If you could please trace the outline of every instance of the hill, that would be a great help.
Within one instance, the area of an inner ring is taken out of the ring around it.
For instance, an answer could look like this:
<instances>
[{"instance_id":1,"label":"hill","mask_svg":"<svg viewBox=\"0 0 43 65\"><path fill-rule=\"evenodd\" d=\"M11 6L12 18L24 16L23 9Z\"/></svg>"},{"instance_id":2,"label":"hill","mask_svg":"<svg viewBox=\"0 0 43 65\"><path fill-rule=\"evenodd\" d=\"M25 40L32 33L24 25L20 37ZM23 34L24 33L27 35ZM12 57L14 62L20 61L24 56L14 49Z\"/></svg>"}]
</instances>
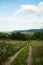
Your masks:
<instances>
[{"instance_id":1,"label":"hill","mask_svg":"<svg viewBox=\"0 0 43 65\"><path fill-rule=\"evenodd\" d=\"M32 33L39 32L43 32L43 29L32 29L28 30L16 30L15 32L27 33Z\"/></svg>"},{"instance_id":2,"label":"hill","mask_svg":"<svg viewBox=\"0 0 43 65\"><path fill-rule=\"evenodd\" d=\"M0 32L1 33L6 33L11 34L13 32L18 32L23 33L27 33L31 34L37 32L43 32L43 29L29 29L27 30L20 30L8 31Z\"/></svg>"}]
</instances>

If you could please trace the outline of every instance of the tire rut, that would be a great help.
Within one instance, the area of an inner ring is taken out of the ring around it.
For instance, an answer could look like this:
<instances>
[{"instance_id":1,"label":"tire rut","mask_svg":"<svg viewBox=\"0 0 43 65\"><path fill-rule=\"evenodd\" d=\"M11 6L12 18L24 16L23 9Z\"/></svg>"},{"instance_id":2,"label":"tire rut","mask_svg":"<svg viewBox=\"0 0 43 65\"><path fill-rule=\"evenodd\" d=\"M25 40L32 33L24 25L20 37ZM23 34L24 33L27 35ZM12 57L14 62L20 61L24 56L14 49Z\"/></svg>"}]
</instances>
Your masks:
<instances>
[{"instance_id":1,"label":"tire rut","mask_svg":"<svg viewBox=\"0 0 43 65\"><path fill-rule=\"evenodd\" d=\"M28 56L27 65L32 65L33 61L32 54L32 48L33 47L29 46L29 51Z\"/></svg>"},{"instance_id":2,"label":"tire rut","mask_svg":"<svg viewBox=\"0 0 43 65\"><path fill-rule=\"evenodd\" d=\"M15 61L15 60L18 55L24 48L25 47L22 48L11 57L8 59L9 60L2 64L5 65L11 65L12 62Z\"/></svg>"}]
</instances>

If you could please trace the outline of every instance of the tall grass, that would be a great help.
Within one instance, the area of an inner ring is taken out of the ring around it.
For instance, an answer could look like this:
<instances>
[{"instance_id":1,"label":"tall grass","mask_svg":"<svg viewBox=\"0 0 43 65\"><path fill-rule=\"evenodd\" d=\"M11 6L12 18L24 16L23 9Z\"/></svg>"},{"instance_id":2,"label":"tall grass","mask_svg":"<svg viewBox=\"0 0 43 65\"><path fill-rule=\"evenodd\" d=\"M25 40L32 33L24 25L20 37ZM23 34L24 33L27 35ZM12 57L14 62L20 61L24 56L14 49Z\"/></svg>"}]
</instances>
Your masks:
<instances>
[{"instance_id":1,"label":"tall grass","mask_svg":"<svg viewBox=\"0 0 43 65\"><path fill-rule=\"evenodd\" d=\"M7 61L9 57L13 55L21 48L26 45L26 41L9 41L5 40L7 41L3 40L5 41L0 41L0 65L2 65L2 63L6 61L6 59Z\"/></svg>"},{"instance_id":2,"label":"tall grass","mask_svg":"<svg viewBox=\"0 0 43 65\"><path fill-rule=\"evenodd\" d=\"M32 44L33 57L33 61L34 59L33 65L43 65L43 41L32 41L31 45Z\"/></svg>"}]
</instances>

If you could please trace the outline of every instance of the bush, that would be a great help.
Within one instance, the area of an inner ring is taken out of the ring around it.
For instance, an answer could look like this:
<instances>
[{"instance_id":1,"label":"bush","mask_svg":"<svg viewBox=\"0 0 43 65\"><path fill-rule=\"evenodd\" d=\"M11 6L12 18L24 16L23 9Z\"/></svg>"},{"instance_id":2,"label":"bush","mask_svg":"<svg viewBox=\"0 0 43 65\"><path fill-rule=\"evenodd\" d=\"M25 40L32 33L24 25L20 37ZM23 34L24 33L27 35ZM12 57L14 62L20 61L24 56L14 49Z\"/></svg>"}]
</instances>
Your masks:
<instances>
[{"instance_id":1,"label":"bush","mask_svg":"<svg viewBox=\"0 0 43 65\"><path fill-rule=\"evenodd\" d=\"M14 39L17 40L28 40L28 36L25 34L18 32L13 33L15 32L13 32L10 37L10 38L14 40Z\"/></svg>"},{"instance_id":2,"label":"bush","mask_svg":"<svg viewBox=\"0 0 43 65\"><path fill-rule=\"evenodd\" d=\"M31 39L34 40L43 40L43 32L37 32L33 34Z\"/></svg>"}]
</instances>

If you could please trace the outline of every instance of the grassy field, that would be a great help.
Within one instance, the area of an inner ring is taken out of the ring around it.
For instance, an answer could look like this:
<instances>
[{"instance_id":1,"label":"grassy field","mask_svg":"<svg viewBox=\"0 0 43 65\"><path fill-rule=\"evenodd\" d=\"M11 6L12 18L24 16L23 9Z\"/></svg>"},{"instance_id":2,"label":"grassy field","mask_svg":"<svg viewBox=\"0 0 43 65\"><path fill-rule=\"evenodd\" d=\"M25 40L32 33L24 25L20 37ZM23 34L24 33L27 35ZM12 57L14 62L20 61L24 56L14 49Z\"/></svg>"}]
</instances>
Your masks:
<instances>
[{"instance_id":1,"label":"grassy field","mask_svg":"<svg viewBox=\"0 0 43 65\"><path fill-rule=\"evenodd\" d=\"M2 63L6 61L7 60L9 60L7 59L13 55L23 47L26 46L28 47L24 48L25 49L21 52L20 53L15 60L15 62L11 62L13 63L10 65L27 65L27 61L28 57L29 46L31 45L32 49L32 55L33 61L33 65L43 65L43 40L39 41L40 40L36 40L24 41L18 41L14 40L16 41L12 40L0 40L0 65L2 65Z\"/></svg>"},{"instance_id":2,"label":"grassy field","mask_svg":"<svg viewBox=\"0 0 43 65\"><path fill-rule=\"evenodd\" d=\"M33 57L33 61L34 59L33 64L34 65L43 65L43 41L33 41L31 42L32 48L32 50L33 54L32 52Z\"/></svg>"},{"instance_id":3,"label":"grassy field","mask_svg":"<svg viewBox=\"0 0 43 65\"><path fill-rule=\"evenodd\" d=\"M14 41L8 40L10 41L5 40L7 41L3 40L3 42L1 39L0 44L0 65L2 65L2 63L6 61L6 59L7 61L9 57L15 54L18 50L26 45L27 45L27 41Z\"/></svg>"},{"instance_id":4,"label":"grassy field","mask_svg":"<svg viewBox=\"0 0 43 65\"><path fill-rule=\"evenodd\" d=\"M18 56L15 60L16 61L12 62L12 64L10 65L27 65L27 61L29 48L27 47L24 48L24 49Z\"/></svg>"}]
</instances>

